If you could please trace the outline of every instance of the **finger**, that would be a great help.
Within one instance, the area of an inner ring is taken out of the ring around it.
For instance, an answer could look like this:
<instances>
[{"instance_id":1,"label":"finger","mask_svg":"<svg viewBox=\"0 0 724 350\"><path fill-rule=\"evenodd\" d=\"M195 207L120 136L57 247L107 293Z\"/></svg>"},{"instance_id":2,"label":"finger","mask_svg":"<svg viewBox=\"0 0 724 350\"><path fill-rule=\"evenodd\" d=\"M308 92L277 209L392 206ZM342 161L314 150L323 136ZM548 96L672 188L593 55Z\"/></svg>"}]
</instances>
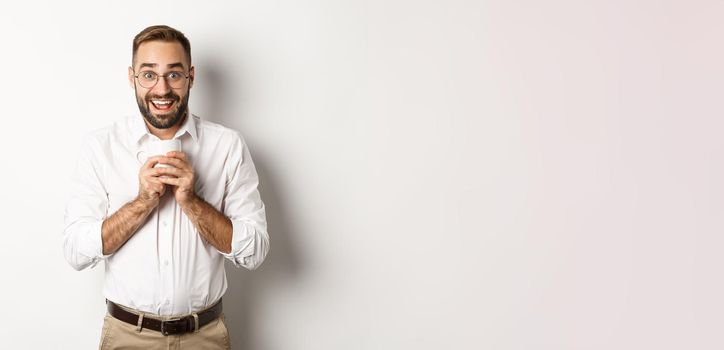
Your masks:
<instances>
[{"instance_id":1,"label":"finger","mask_svg":"<svg viewBox=\"0 0 724 350\"><path fill-rule=\"evenodd\" d=\"M178 186L180 185L182 180L178 178L168 177L160 177L158 178L160 182L165 184L174 186Z\"/></svg>"},{"instance_id":2,"label":"finger","mask_svg":"<svg viewBox=\"0 0 724 350\"><path fill-rule=\"evenodd\" d=\"M148 158L142 167L142 169L149 169L154 167L159 161L162 157L160 156L154 156L149 158Z\"/></svg>"},{"instance_id":3,"label":"finger","mask_svg":"<svg viewBox=\"0 0 724 350\"><path fill-rule=\"evenodd\" d=\"M166 154L167 157L169 157L181 159L185 161L187 161L187 156L185 152L179 151L171 151Z\"/></svg>"},{"instance_id":4,"label":"finger","mask_svg":"<svg viewBox=\"0 0 724 350\"><path fill-rule=\"evenodd\" d=\"M158 180L159 178L155 176L151 176L147 178L146 179L147 183L151 185L162 186L163 184Z\"/></svg>"},{"instance_id":5,"label":"finger","mask_svg":"<svg viewBox=\"0 0 724 350\"><path fill-rule=\"evenodd\" d=\"M188 163L181 159L177 158L167 157L163 157L158 163L170 165L174 167L183 169L187 169L189 168Z\"/></svg>"},{"instance_id":6,"label":"finger","mask_svg":"<svg viewBox=\"0 0 724 350\"><path fill-rule=\"evenodd\" d=\"M185 175L185 171L182 169L177 168L173 167L160 167L154 169L156 174L159 174L156 176L172 175L170 176L178 177L182 177Z\"/></svg>"},{"instance_id":7,"label":"finger","mask_svg":"<svg viewBox=\"0 0 724 350\"><path fill-rule=\"evenodd\" d=\"M154 168L142 170L140 176L146 180L154 178L161 175L160 170L165 168L159 167L158 168Z\"/></svg>"}]
</instances>

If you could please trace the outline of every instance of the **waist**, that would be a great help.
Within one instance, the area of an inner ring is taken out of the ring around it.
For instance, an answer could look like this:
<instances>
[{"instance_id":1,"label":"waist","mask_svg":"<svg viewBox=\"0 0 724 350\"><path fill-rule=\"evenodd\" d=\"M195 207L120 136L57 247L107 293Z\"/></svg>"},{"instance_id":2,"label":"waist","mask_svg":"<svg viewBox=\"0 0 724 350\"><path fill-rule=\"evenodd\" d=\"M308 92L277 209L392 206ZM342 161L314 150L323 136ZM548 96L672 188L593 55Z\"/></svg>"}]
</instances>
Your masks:
<instances>
[{"instance_id":1,"label":"waist","mask_svg":"<svg viewBox=\"0 0 724 350\"><path fill-rule=\"evenodd\" d=\"M172 335L198 331L202 327L206 325L220 317L223 311L221 299L210 307L206 309L186 315L170 316L160 316L152 314L148 314L115 303L109 300L106 300L108 314L121 321L137 326L139 331L144 328L160 332L164 335Z\"/></svg>"},{"instance_id":2,"label":"waist","mask_svg":"<svg viewBox=\"0 0 724 350\"><path fill-rule=\"evenodd\" d=\"M223 296L227 288L227 283L223 264L220 260L218 268L214 267L199 268L193 273L183 269L176 270L171 262L168 266L163 265L160 271L153 268L129 268L118 261L106 262L103 294L105 298L121 305L144 312L163 316L188 314L202 310L212 305Z\"/></svg>"}]
</instances>

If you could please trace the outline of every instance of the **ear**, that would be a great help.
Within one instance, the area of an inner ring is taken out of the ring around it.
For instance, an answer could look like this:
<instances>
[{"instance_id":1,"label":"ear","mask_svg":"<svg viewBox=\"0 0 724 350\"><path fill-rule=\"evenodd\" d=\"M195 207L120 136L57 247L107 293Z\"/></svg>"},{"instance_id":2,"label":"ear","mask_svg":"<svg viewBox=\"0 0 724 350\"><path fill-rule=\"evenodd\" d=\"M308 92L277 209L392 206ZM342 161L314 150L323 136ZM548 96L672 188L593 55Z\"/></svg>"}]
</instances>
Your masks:
<instances>
[{"instance_id":1,"label":"ear","mask_svg":"<svg viewBox=\"0 0 724 350\"><path fill-rule=\"evenodd\" d=\"M192 66L189 71L189 87L190 89L193 85L195 74L195 68L196 67Z\"/></svg>"},{"instance_id":2,"label":"ear","mask_svg":"<svg viewBox=\"0 0 724 350\"><path fill-rule=\"evenodd\" d=\"M135 81L134 72L133 68L129 66L128 69L128 76L129 86L132 88L136 87L135 86Z\"/></svg>"}]
</instances>

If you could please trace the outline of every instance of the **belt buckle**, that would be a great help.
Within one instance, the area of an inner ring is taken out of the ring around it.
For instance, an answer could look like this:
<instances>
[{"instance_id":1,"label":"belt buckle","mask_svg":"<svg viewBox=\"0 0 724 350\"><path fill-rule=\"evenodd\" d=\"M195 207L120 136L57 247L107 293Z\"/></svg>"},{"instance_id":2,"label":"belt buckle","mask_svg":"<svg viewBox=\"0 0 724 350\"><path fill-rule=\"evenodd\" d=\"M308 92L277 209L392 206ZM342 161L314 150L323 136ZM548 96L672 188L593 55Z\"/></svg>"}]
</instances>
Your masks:
<instances>
[{"instance_id":1,"label":"belt buckle","mask_svg":"<svg viewBox=\"0 0 724 350\"><path fill-rule=\"evenodd\" d=\"M172 330L171 332L177 332L173 334L179 333L178 330L177 326L181 324L183 319L179 318L180 319L176 319L164 321L161 322L161 333L165 336L169 336L167 335L171 334L167 328L165 327L170 326L171 326Z\"/></svg>"}]
</instances>

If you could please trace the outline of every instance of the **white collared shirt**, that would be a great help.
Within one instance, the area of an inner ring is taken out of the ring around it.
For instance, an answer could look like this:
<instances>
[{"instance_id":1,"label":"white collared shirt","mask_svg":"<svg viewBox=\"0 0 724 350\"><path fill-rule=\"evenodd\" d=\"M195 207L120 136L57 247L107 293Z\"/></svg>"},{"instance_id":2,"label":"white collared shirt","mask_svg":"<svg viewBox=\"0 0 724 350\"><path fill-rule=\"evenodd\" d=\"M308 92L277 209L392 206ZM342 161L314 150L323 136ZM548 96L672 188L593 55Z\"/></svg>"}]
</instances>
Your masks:
<instances>
[{"instance_id":1,"label":"white collared shirt","mask_svg":"<svg viewBox=\"0 0 724 350\"><path fill-rule=\"evenodd\" d=\"M253 270L262 263L269 249L269 243L264 206L258 191L258 177L248 149L242 137L233 130L192 116L186 119L174 137L179 140L195 171L196 178L195 193L229 218L233 224L232 252L224 254L205 241L178 204L168 188L159 205L136 232L121 248L111 255L102 255L101 226L104 220L138 195L139 170L147 158L150 141L159 139L149 132L141 116L135 115L93 133L85 140L75 173L71 181L70 198L66 208L63 247L66 260L77 270L95 266L101 260L105 260L104 294L107 299L122 305L150 313L161 315L187 314L201 310L213 304L223 296L227 286L224 264L224 257L236 264Z\"/></svg>"}]
</instances>

